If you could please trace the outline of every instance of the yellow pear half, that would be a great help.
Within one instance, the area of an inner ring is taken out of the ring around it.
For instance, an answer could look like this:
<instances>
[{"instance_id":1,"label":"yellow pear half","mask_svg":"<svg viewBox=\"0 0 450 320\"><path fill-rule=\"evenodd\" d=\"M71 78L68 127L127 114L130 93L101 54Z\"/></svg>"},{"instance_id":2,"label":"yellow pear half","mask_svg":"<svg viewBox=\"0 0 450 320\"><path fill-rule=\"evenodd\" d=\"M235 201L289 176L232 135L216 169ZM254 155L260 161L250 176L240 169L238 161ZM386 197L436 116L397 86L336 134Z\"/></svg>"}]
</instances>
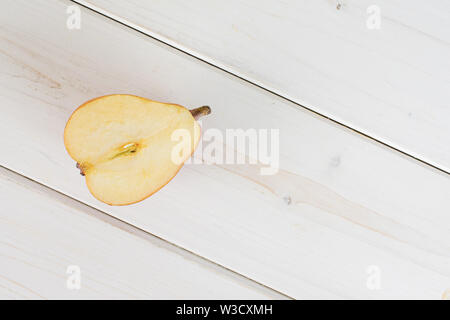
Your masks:
<instances>
[{"instance_id":1,"label":"yellow pear half","mask_svg":"<svg viewBox=\"0 0 450 320\"><path fill-rule=\"evenodd\" d=\"M177 173L196 148L200 138L200 127L196 120L199 117L210 113L210 108L206 106L195 109L191 111L179 105L158 102L131 95L118 94L100 97L86 102L73 112L65 127L64 136L65 147L72 158L77 162L77 166L85 177L88 188L95 198L110 205L127 205L143 200L157 191L169 182Z\"/></svg>"}]
</instances>

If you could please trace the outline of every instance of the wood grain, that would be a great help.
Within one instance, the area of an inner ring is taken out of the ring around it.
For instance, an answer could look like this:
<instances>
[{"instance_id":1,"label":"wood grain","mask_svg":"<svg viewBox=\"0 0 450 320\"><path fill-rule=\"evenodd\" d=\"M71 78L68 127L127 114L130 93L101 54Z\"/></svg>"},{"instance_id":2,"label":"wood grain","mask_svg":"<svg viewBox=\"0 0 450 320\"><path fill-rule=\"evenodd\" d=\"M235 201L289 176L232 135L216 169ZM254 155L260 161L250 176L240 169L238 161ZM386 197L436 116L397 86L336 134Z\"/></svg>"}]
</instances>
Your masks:
<instances>
[{"instance_id":1,"label":"wood grain","mask_svg":"<svg viewBox=\"0 0 450 320\"><path fill-rule=\"evenodd\" d=\"M0 299L142 299L230 299L238 297L245 299L278 299L282 296L176 247L124 224L108 216L16 174L0 168L0 190L2 206L0 213ZM67 272L70 265L80 267L80 289L68 289L67 282L70 276Z\"/></svg>"},{"instance_id":2,"label":"wood grain","mask_svg":"<svg viewBox=\"0 0 450 320\"><path fill-rule=\"evenodd\" d=\"M450 5L448 1L440 0L425 1L355 0L300 1L296 0L272 1L233 0L224 2L219 0L195 0L187 2L183 0L164 1L130 0L79 0L84 4L152 36L322 114L450 173L450 129L448 125L450 93ZM380 29L368 29L367 20L374 14L366 11L375 4L381 12Z\"/></svg>"},{"instance_id":3,"label":"wood grain","mask_svg":"<svg viewBox=\"0 0 450 320\"><path fill-rule=\"evenodd\" d=\"M448 176L292 104L88 10L82 9L82 26L80 30L67 30L65 9L73 3L62 1L11 1L6 4L10 11L0 13L3 24L0 30L0 140L2 148L1 164L11 169L237 272L295 298L439 298L450 285L450 215L450 180ZM280 172L273 176L260 176L258 165L219 165L193 164L185 166L167 186L146 201L128 207L111 207L101 204L90 195L73 162L65 152L62 137L65 124L72 111L86 100L105 94L123 92L163 101L174 102L190 107L210 105L213 112L202 124L204 129L215 128L224 131L230 128L280 129ZM381 290L372 290L367 286L369 266L378 266L382 273Z\"/></svg>"}]
</instances>

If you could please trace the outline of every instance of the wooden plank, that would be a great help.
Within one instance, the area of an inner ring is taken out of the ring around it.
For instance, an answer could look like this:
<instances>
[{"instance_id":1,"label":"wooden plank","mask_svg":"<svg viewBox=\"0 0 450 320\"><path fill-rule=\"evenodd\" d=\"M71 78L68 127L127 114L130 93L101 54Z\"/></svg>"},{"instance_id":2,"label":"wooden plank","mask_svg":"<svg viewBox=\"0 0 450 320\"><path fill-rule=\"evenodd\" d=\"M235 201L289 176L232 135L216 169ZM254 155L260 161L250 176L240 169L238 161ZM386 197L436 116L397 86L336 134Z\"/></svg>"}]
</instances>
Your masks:
<instances>
[{"instance_id":1,"label":"wooden plank","mask_svg":"<svg viewBox=\"0 0 450 320\"><path fill-rule=\"evenodd\" d=\"M11 11L0 13L4 25L0 30L0 122L1 164L206 258L295 298L439 298L450 285L449 229L450 179L445 175L311 113L170 48L88 10L81 10L82 24L81 30L67 30L66 24L67 1L12 1L5 4ZM280 129L280 173L272 176L260 176L258 165L188 165L163 189L147 200L132 206L112 207L99 203L91 196L64 148L62 136L66 121L75 107L90 98L114 92L126 92L159 100L175 102L188 106L211 105L214 113L203 122L204 129L216 128L223 132L228 128ZM369 285L371 266L381 269L381 290L375 290Z\"/></svg>"},{"instance_id":2,"label":"wooden plank","mask_svg":"<svg viewBox=\"0 0 450 320\"><path fill-rule=\"evenodd\" d=\"M0 168L0 190L2 206L0 213L0 298L26 299L69 299L142 298L165 299L229 299L236 298L253 299L282 298L282 296L176 247L121 222L85 205L2 168ZM75 268L79 268L79 290L76 280Z\"/></svg>"},{"instance_id":3,"label":"wooden plank","mask_svg":"<svg viewBox=\"0 0 450 320\"><path fill-rule=\"evenodd\" d=\"M161 1L79 0L84 4L189 53L307 107L450 173L450 129L448 125L450 92L450 2L442 0L424 1L361 0L331 1L271 1L233 0L224 2L219 0L195 0L187 2L183 0ZM368 29L367 22L374 12L367 13L375 4L381 11L380 29Z\"/></svg>"}]
</instances>

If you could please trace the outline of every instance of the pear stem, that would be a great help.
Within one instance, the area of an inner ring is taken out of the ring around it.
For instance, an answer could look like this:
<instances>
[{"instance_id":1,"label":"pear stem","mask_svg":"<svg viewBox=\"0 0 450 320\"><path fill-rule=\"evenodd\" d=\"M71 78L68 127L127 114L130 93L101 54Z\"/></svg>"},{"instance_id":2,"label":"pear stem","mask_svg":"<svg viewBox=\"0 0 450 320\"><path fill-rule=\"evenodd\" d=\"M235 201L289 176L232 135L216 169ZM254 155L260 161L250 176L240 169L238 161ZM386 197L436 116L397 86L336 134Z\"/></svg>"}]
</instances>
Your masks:
<instances>
[{"instance_id":1,"label":"pear stem","mask_svg":"<svg viewBox=\"0 0 450 320\"><path fill-rule=\"evenodd\" d=\"M211 113L211 108L208 106L204 106L190 110L190 112L196 121L197 120L201 117L204 116L205 116Z\"/></svg>"}]
</instances>

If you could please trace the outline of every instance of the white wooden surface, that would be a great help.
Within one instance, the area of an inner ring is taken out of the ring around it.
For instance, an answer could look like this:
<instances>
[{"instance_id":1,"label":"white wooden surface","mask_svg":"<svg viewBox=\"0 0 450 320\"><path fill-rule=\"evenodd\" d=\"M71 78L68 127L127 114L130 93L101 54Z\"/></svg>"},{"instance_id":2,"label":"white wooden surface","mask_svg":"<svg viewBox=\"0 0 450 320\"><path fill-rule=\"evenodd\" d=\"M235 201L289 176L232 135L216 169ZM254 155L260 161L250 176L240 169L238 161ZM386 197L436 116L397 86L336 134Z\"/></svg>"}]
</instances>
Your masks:
<instances>
[{"instance_id":1,"label":"white wooden surface","mask_svg":"<svg viewBox=\"0 0 450 320\"><path fill-rule=\"evenodd\" d=\"M450 2L443 0L424 1L420 0L287 0L283 1L255 0L173 0L169 1L145 0L80 0L78 1L181 49L303 105L440 168L450 173L450 104ZM366 10L373 5L377 5L381 12L380 29L370 29L365 25L370 15Z\"/></svg>"},{"instance_id":2,"label":"white wooden surface","mask_svg":"<svg viewBox=\"0 0 450 320\"><path fill-rule=\"evenodd\" d=\"M282 298L282 296L236 275L198 257L139 231L132 227L126 226L101 213L16 174L0 168L0 196L2 207L0 214L0 299L12 298L17 299L85 299L114 298L139 299L146 298L159 299L163 298L182 299L240 298L253 299ZM67 284L70 275L66 271L70 265L80 267L80 289L68 289Z\"/></svg>"},{"instance_id":3,"label":"white wooden surface","mask_svg":"<svg viewBox=\"0 0 450 320\"><path fill-rule=\"evenodd\" d=\"M66 24L67 1L8 1L5 5L10 10L1 12L0 45L0 141L3 150L0 164L208 259L294 298L424 298L439 299L450 286L450 179L447 175L289 103L273 95L88 10L82 8L82 26L80 30L67 30ZM214 113L202 122L205 128L280 128L280 172L274 176L259 176L259 166L232 166L188 165L164 188L146 201L128 207L111 207L101 204L91 196L63 146L62 134L66 120L77 105L95 96L124 92L191 106L210 104ZM382 271L381 290L369 290L367 268L374 265Z\"/></svg>"}]
</instances>

